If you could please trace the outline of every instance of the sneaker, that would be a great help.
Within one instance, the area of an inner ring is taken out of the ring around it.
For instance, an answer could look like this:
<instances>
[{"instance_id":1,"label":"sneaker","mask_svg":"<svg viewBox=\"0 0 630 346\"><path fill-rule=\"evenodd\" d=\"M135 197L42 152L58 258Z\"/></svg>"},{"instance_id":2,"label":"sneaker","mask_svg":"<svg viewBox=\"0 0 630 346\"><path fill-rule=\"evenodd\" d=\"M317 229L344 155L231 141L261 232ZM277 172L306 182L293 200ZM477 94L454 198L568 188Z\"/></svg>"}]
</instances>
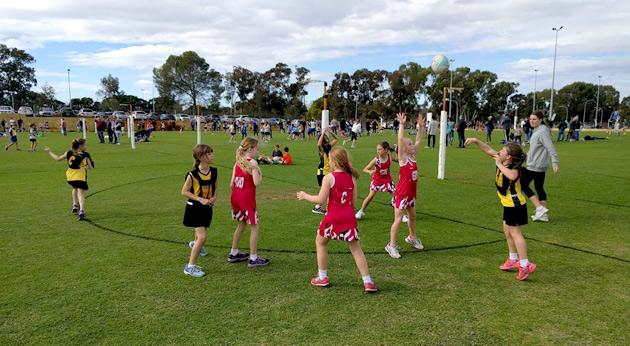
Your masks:
<instances>
[{"instance_id":1,"label":"sneaker","mask_svg":"<svg viewBox=\"0 0 630 346\"><path fill-rule=\"evenodd\" d=\"M195 265L189 266L191 265L186 265L184 271L185 274L188 275L195 277L202 277L205 275L205 271L204 273L199 266Z\"/></svg>"},{"instance_id":2,"label":"sneaker","mask_svg":"<svg viewBox=\"0 0 630 346\"><path fill-rule=\"evenodd\" d=\"M318 207L314 207L312 210L313 213L320 214L326 214L326 210L322 209L324 208Z\"/></svg>"},{"instance_id":3,"label":"sneaker","mask_svg":"<svg viewBox=\"0 0 630 346\"><path fill-rule=\"evenodd\" d=\"M364 283L365 292L370 293L377 292L378 290L374 283L372 282L368 282Z\"/></svg>"},{"instance_id":4,"label":"sneaker","mask_svg":"<svg viewBox=\"0 0 630 346\"><path fill-rule=\"evenodd\" d=\"M548 209L544 207L540 206L542 207L539 209L537 208L534 215L532 215L532 220L536 221L543 217L548 211Z\"/></svg>"},{"instance_id":5,"label":"sneaker","mask_svg":"<svg viewBox=\"0 0 630 346\"><path fill-rule=\"evenodd\" d=\"M519 272L516 278L521 281L525 279L536 269L536 265L533 263L529 262L527 266L525 268L521 267L519 267Z\"/></svg>"},{"instance_id":6,"label":"sneaker","mask_svg":"<svg viewBox=\"0 0 630 346\"><path fill-rule=\"evenodd\" d=\"M518 259L514 260L512 260L508 258L505 262L505 263L499 266L500 271L501 270L508 271L515 268L520 268L519 260Z\"/></svg>"},{"instance_id":7,"label":"sneaker","mask_svg":"<svg viewBox=\"0 0 630 346\"><path fill-rule=\"evenodd\" d=\"M351 145L351 148L355 148L355 146L353 145Z\"/></svg>"},{"instance_id":8,"label":"sneaker","mask_svg":"<svg viewBox=\"0 0 630 346\"><path fill-rule=\"evenodd\" d=\"M229 254L228 257L228 262L233 263L238 262L245 261L249 259L249 254L245 253L241 253L240 251L235 255Z\"/></svg>"},{"instance_id":9,"label":"sneaker","mask_svg":"<svg viewBox=\"0 0 630 346\"><path fill-rule=\"evenodd\" d=\"M385 249L389 254L392 258L396 258L397 259L401 257L401 256L398 250L398 246L390 246L390 244L388 243L385 248Z\"/></svg>"},{"instance_id":10,"label":"sneaker","mask_svg":"<svg viewBox=\"0 0 630 346\"><path fill-rule=\"evenodd\" d=\"M408 244L412 245L415 249L419 250L423 250L424 248L419 238L411 238L411 236L409 236L405 238L405 240Z\"/></svg>"},{"instance_id":11,"label":"sneaker","mask_svg":"<svg viewBox=\"0 0 630 346\"><path fill-rule=\"evenodd\" d=\"M269 264L271 260L267 259L263 259L263 258L259 256L256 260L252 260L250 259L248 263L248 267L252 268L261 266L265 266Z\"/></svg>"},{"instance_id":12,"label":"sneaker","mask_svg":"<svg viewBox=\"0 0 630 346\"><path fill-rule=\"evenodd\" d=\"M364 210L359 210L355 215L356 219L360 219L366 214L362 211Z\"/></svg>"},{"instance_id":13,"label":"sneaker","mask_svg":"<svg viewBox=\"0 0 630 346\"><path fill-rule=\"evenodd\" d=\"M408 221L408 216L405 214L404 213L402 220L403 223L407 223Z\"/></svg>"},{"instance_id":14,"label":"sneaker","mask_svg":"<svg viewBox=\"0 0 630 346\"><path fill-rule=\"evenodd\" d=\"M324 287L329 286L329 281L328 277L321 279L318 277L320 276L316 277L311 280L311 284L315 286Z\"/></svg>"},{"instance_id":15,"label":"sneaker","mask_svg":"<svg viewBox=\"0 0 630 346\"><path fill-rule=\"evenodd\" d=\"M199 252L199 256L200 256L204 257L208 255L207 250L206 252L205 247L202 247L201 251ZM196 242L192 241L189 243L189 247L192 249L194 245L194 243Z\"/></svg>"},{"instance_id":16,"label":"sneaker","mask_svg":"<svg viewBox=\"0 0 630 346\"><path fill-rule=\"evenodd\" d=\"M72 210L71 208L71 213L74 214L78 213L79 211L78 207L77 205L73 205Z\"/></svg>"},{"instance_id":17,"label":"sneaker","mask_svg":"<svg viewBox=\"0 0 630 346\"><path fill-rule=\"evenodd\" d=\"M85 221L86 219L85 214L82 210L80 213L79 211L78 220L79 221Z\"/></svg>"},{"instance_id":18,"label":"sneaker","mask_svg":"<svg viewBox=\"0 0 630 346\"><path fill-rule=\"evenodd\" d=\"M545 222L549 222L549 216L550 215L546 214L544 215L539 219L537 220L540 221Z\"/></svg>"}]
</instances>

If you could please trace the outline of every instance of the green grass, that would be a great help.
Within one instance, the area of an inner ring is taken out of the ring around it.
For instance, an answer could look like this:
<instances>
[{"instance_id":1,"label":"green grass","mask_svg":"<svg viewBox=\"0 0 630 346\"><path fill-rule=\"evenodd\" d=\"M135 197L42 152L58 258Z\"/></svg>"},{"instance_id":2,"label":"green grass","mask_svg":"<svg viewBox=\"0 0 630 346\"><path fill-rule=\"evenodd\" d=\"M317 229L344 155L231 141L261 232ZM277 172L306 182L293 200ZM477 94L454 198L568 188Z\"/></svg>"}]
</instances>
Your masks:
<instances>
[{"instance_id":1,"label":"green grass","mask_svg":"<svg viewBox=\"0 0 630 346\"><path fill-rule=\"evenodd\" d=\"M0 236L0 345L149 344L181 345L186 344L415 344L514 345L563 344L630 345L627 329L630 324L630 200L628 170L630 166L630 136L613 137L608 141L558 143L560 173L546 175L551 223L530 223L522 229L528 240L529 257L539 268L525 283L515 280L515 273L503 273L496 267L505 260L507 249L501 229L502 209L493 186L494 162L475 148L448 149L445 180L437 180L437 149L421 149L417 157L420 168L418 226L426 251L416 253L403 243L402 259L394 260L384 252L393 215L387 194L378 194L358 226L372 276L380 290L376 295L363 294L360 277L346 244L335 242L330 244L329 288L312 287L308 281L317 273L314 240L321 216L310 213L312 205L295 199L295 191L318 192L315 173L318 158L315 141L291 142L277 132L275 143L290 147L295 166L263 166L263 181L257 192L260 220L260 254L272 260L271 266L253 269L226 261L235 224L230 217L229 184L236 146L223 134L203 134L203 141L213 146L219 174L219 194L206 248L210 254L198 262L209 275L198 280L182 274L194 232L182 225L185 200L180 193L186 172L192 168L191 150L197 135L190 133L158 133L150 143L138 143L136 148L99 144L94 133L90 134L88 148L98 168L90 173L86 213L91 222L79 222L69 213L71 204L70 188L65 181L65 164L54 162L42 149L47 144L58 154L68 149L73 133L67 138L55 133L40 138L40 152L27 153L28 136L19 134L23 151L1 153L2 217ZM361 168L373 158L377 141L396 139L389 133L359 139L356 149L349 149L356 167ZM365 174L359 181L359 202L368 194L369 179ZM261 151L270 155L274 145L263 143ZM247 232L241 248L247 248ZM484 136L471 130L468 135Z\"/></svg>"}]
</instances>

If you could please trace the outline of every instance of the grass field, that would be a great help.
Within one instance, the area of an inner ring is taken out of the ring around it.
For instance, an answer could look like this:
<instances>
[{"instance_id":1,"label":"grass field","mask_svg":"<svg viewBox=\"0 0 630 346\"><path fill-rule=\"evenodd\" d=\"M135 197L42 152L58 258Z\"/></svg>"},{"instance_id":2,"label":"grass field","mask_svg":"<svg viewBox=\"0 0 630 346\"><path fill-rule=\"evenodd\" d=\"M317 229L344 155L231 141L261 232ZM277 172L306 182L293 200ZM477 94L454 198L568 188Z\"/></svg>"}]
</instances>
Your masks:
<instances>
[{"instance_id":1,"label":"grass field","mask_svg":"<svg viewBox=\"0 0 630 346\"><path fill-rule=\"evenodd\" d=\"M64 138L56 132L39 139L40 151L28 154L28 135L20 134L21 152L1 152L2 218L0 236L0 345L87 345L298 344L336 344L571 345L630 345L630 188L630 135L603 141L556 144L560 159L560 173L547 175L546 187L549 197L550 223L530 223L522 229L528 241L529 258L539 266L525 283L498 269L508 253L501 227L502 209L493 184L494 162L476 148L447 149L446 180L436 180L438 149L421 149L417 157L420 169L418 227L426 251L417 252L402 241L406 231L401 232L402 259L394 260L384 250L393 216L387 194L377 194L358 226L372 276L380 291L372 296L364 293L359 274L345 243L330 243L329 288L312 287L308 281L317 273L314 236L322 216L311 213L312 204L296 201L295 191L318 192L315 174L318 159L315 141L293 142L278 132L272 144L263 144L260 151L270 155L274 143L290 147L295 166L262 166L263 180L257 194L261 231L259 254L273 261L268 267L250 269L243 263L231 264L226 261L236 223L230 219L229 184L236 145L228 143L226 134L203 134L203 142L213 146L219 175L219 196L206 246L210 255L198 261L208 275L202 279L183 275L193 231L181 225L185 202L180 193L186 172L192 168L191 150L197 135L190 133L159 133L148 143L137 143L137 149L98 143L95 133L88 134L88 149L97 165L89 174L86 211L89 222L78 222L71 212L70 186L65 182L65 163L52 160L42 149L48 144L58 155L68 149L75 132ZM349 149L355 166L362 169L374 156L376 142L396 139L389 133L359 139L356 149ZM359 202L368 194L369 178L365 173L359 181ZM485 134L471 131L467 135L481 138ZM240 248L247 248L248 231Z\"/></svg>"}]
</instances>

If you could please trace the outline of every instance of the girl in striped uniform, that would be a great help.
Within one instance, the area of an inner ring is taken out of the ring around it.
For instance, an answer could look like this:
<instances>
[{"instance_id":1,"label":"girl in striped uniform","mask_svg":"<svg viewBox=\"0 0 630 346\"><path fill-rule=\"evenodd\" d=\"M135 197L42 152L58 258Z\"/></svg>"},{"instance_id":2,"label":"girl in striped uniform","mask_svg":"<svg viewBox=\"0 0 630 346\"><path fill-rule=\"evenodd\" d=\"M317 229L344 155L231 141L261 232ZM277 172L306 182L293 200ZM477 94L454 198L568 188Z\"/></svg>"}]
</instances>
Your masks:
<instances>
[{"instance_id":1,"label":"girl in striped uniform","mask_svg":"<svg viewBox=\"0 0 630 346\"><path fill-rule=\"evenodd\" d=\"M421 113L418 115L417 126L417 133L415 143L408 138L404 137L404 127L407 117L404 113L400 113L396 115L400 123L398 131L398 158L400 166L399 175L399 181L392 198L391 203L394 208L394 214L395 218L390 231L390 240L384 249L389 253L392 258L400 258L400 254L396 242L397 234L403 221L403 217L406 211L408 219L409 236L404 240L418 250L422 250L423 246L418 237L415 229L416 223L416 202L418 171L415 156L421 144L423 135L425 123Z\"/></svg>"},{"instance_id":2,"label":"girl in striped uniform","mask_svg":"<svg viewBox=\"0 0 630 346\"><path fill-rule=\"evenodd\" d=\"M329 281L327 276L328 258L328 243L331 239L348 242L349 247L362 277L365 292L375 292L377 289L370 276L365 256L360 245L357 224L354 214L354 203L357 197L356 180L359 176L358 172L350 166L349 156L345 148L338 147L330 149L330 164L332 173L326 175L323 179L319 195L309 195L303 191L297 192L297 199L320 204L328 199L328 210L320 224L316 238L317 258L319 271L317 276L311 280L311 284L317 286L329 286Z\"/></svg>"},{"instance_id":3,"label":"girl in striped uniform","mask_svg":"<svg viewBox=\"0 0 630 346\"><path fill-rule=\"evenodd\" d=\"M183 222L185 226L194 228L195 232L195 240L189 243L191 250L190 259L184 270L185 274L195 277L200 277L206 275L196 263L199 255L206 256L207 252L203 246L207 238L207 230L212 220L213 212L212 208L217 198L217 169L209 166L213 161L213 150L210 146L203 144L198 144L193 149L193 157L195 161L195 168L191 171L187 173L185 182L182 189L182 195L188 198Z\"/></svg>"},{"instance_id":4,"label":"girl in striped uniform","mask_svg":"<svg viewBox=\"0 0 630 346\"><path fill-rule=\"evenodd\" d=\"M495 182L498 196L503 206L503 230L508 244L509 256L505 263L498 267L502 270L507 271L517 267L519 271L516 278L523 281L536 269L536 265L528 261L526 242L522 234L521 226L528 223L526 199L521 189L521 166L527 156L520 145L515 143L508 143L498 152L475 138L468 138L465 143L467 146L474 142L484 153L494 158L496 166Z\"/></svg>"},{"instance_id":5,"label":"girl in striped uniform","mask_svg":"<svg viewBox=\"0 0 630 346\"><path fill-rule=\"evenodd\" d=\"M72 213L78 213L78 221L86 220L85 213L85 196L84 192L88 189L86 169L94 169L94 164L89 153L85 151L86 149L86 139L79 138L72 141L71 149L59 157L51 151L47 145L44 149L51 157L57 161L67 160L68 168L66 172L67 183L72 186L72 196L73 202Z\"/></svg>"},{"instance_id":6,"label":"girl in striped uniform","mask_svg":"<svg viewBox=\"0 0 630 346\"><path fill-rule=\"evenodd\" d=\"M385 141L378 144L376 148L377 155L362 171L372 176L372 180L370 186L369 193L363 202L361 208L355 215L356 219L360 219L365 215L364 211L374 197L377 192L388 192L392 195L395 190L395 186L391 177L390 168L392 161L398 162L398 160L394 149L390 147L388 142ZM393 156L389 153L394 153Z\"/></svg>"},{"instance_id":7,"label":"girl in striped uniform","mask_svg":"<svg viewBox=\"0 0 630 346\"><path fill-rule=\"evenodd\" d=\"M270 260L261 258L257 254L259 227L259 221L257 212L256 197L256 187L260 184L262 177L262 173L255 158L259 155L259 142L255 139L251 137L246 137L241 143L236 152L236 162L233 169L233 173L230 184L232 192L231 198L232 212L232 218L238 222L233 239L232 248L228 258L228 262L233 263L248 260L248 267L251 268L270 264ZM250 224L250 247L251 255L239 251L238 246L247 224Z\"/></svg>"}]
</instances>

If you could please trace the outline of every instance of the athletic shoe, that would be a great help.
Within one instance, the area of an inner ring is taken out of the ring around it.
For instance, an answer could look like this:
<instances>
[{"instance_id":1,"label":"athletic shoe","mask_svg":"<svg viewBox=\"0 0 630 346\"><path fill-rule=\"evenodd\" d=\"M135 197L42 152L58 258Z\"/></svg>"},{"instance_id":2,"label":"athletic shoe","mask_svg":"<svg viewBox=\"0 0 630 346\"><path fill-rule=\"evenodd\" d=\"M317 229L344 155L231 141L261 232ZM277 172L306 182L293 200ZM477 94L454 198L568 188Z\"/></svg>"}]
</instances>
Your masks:
<instances>
[{"instance_id":1,"label":"athletic shoe","mask_svg":"<svg viewBox=\"0 0 630 346\"><path fill-rule=\"evenodd\" d=\"M402 220L403 223L407 223L408 221L408 216L405 214L404 213Z\"/></svg>"},{"instance_id":2,"label":"athletic shoe","mask_svg":"<svg viewBox=\"0 0 630 346\"><path fill-rule=\"evenodd\" d=\"M186 265L184 271L185 274L188 275L195 277L202 277L205 275L205 271L204 273L199 266L195 265L189 266L191 265Z\"/></svg>"},{"instance_id":3,"label":"athletic shoe","mask_svg":"<svg viewBox=\"0 0 630 346\"><path fill-rule=\"evenodd\" d=\"M409 244L410 244L415 248L418 250L423 250L424 248L419 238L411 238L411 236L409 236L405 238L405 241Z\"/></svg>"},{"instance_id":4,"label":"athletic shoe","mask_svg":"<svg viewBox=\"0 0 630 346\"><path fill-rule=\"evenodd\" d=\"M525 268L521 267L519 267L519 272L516 278L521 281L525 279L536 269L536 265L533 263L529 262L527 266Z\"/></svg>"},{"instance_id":5,"label":"athletic shoe","mask_svg":"<svg viewBox=\"0 0 630 346\"><path fill-rule=\"evenodd\" d=\"M549 222L549 218L548 214L543 215L540 219L537 220L540 221L545 222Z\"/></svg>"},{"instance_id":6,"label":"athletic shoe","mask_svg":"<svg viewBox=\"0 0 630 346\"><path fill-rule=\"evenodd\" d=\"M351 145L351 148L355 148L355 146L353 145Z\"/></svg>"},{"instance_id":7,"label":"athletic shoe","mask_svg":"<svg viewBox=\"0 0 630 346\"><path fill-rule=\"evenodd\" d=\"M366 214L362 211L364 210L359 210L355 215L356 219L360 219Z\"/></svg>"},{"instance_id":8,"label":"athletic shoe","mask_svg":"<svg viewBox=\"0 0 630 346\"><path fill-rule=\"evenodd\" d=\"M252 260L250 259L248 263L248 267L252 268L261 266L265 266L269 264L270 262L270 260L268 259L264 259L260 257L259 256L256 260Z\"/></svg>"},{"instance_id":9,"label":"athletic shoe","mask_svg":"<svg viewBox=\"0 0 630 346\"><path fill-rule=\"evenodd\" d=\"M390 244L388 243L385 248L385 249L389 254L392 258L396 258L397 259L401 257L401 256L398 250L398 246L390 246Z\"/></svg>"},{"instance_id":10,"label":"athletic shoe","mask_svg":"<svg viewBox=\"0 0 630 346\"><path fill-rule=\"evenodd\" d=\"M328 277L321 279L318 277L320 276L316 277L311 280L311 284L315 286L324 287L329 286L329 281Z\"/></svg>"},{"instance_id":11,"label":"athletic shoe","mask_svg":"<svg viewBox=\"0 0 630 346\"><path fill-rule=\"evenodd\" d=\"M499 266L499 269L502 270L507 271L516 268L520 268L519 260L518 259L514 260L512 260L508 258L505 262L505 263Z\"/></svg>"},{"instance_id":12,"label":"athletic shoe","mask_svg":"<svg viewBox=\"0 0 630 346\"><path fill-rule=\"evenodd\" d=\"M370 293L377 292L378 290L374 283L372 282L368 282L364 283L365 292Z\"/></svg>"},{"instance_id":13,"label":"athletic shoe","mask_svg":"<svg viewBox=\"0 0 630 346\"><path fill-rule=\"evenodd\" d=\"M532 215L532 220L536 221L543 217L548 211L548 209L542 206L541 207L540 209L537 208L534 215Z\"/></svg>"},{"instance_id":14,"label":"athletic shoe","mask_svg":"<svg viewBox=\"0 0 630 346\"><path fill-rule=\"evenodd\" d=\"M82 210L80 213L79 211L78 217L78 221L85 221L86 219L85 214Z\"/></svg>"},{"instance_id":15,"label":"athletic shoe","mask_svg":"<svg viewBox=\"0 0 630 346\"><path fill-rule=\"evenodd\" d=\"M318 207L314 207L312 210L313 213L320 214L326 214L326 210L322 209L324 208Z\"/></svg>"},{"instance_id":16,"label":"athletic shoe","mask_svg":"<svg viewBox=\"0 0 630 346\"><path fill-rule=\"evenodd\" d=\"M71 208L71 213L74 214L78 213L79 211L78 207L77 205L73 205L72 210Z\"/></svg>"},{"instance_id":17,"label":"athletic shoe","mask_svg":"<svg viewBox=\"0 0 630 346\"><path fill-rule=\"evenodd\" d=\"M228 262L233 263L249 260L249 254L245 253L241 253L240 251L235 255L229 254L228 257Z\"/></svg>"},{"instance_id":18,"label":"athletic shoe","mask_svg":"<svg viewBox=\"0 0 630 346\"><path fill-rule=\"evenodd\" d=\"M207 250L206 252L205 247L202 247L201 251L199 252L199 256L200 256L204 257L208 255ZM196 242L192 241L189 243L189 247L192 249L194 245L194 243Z\"/></svg>"}]
</instances>

